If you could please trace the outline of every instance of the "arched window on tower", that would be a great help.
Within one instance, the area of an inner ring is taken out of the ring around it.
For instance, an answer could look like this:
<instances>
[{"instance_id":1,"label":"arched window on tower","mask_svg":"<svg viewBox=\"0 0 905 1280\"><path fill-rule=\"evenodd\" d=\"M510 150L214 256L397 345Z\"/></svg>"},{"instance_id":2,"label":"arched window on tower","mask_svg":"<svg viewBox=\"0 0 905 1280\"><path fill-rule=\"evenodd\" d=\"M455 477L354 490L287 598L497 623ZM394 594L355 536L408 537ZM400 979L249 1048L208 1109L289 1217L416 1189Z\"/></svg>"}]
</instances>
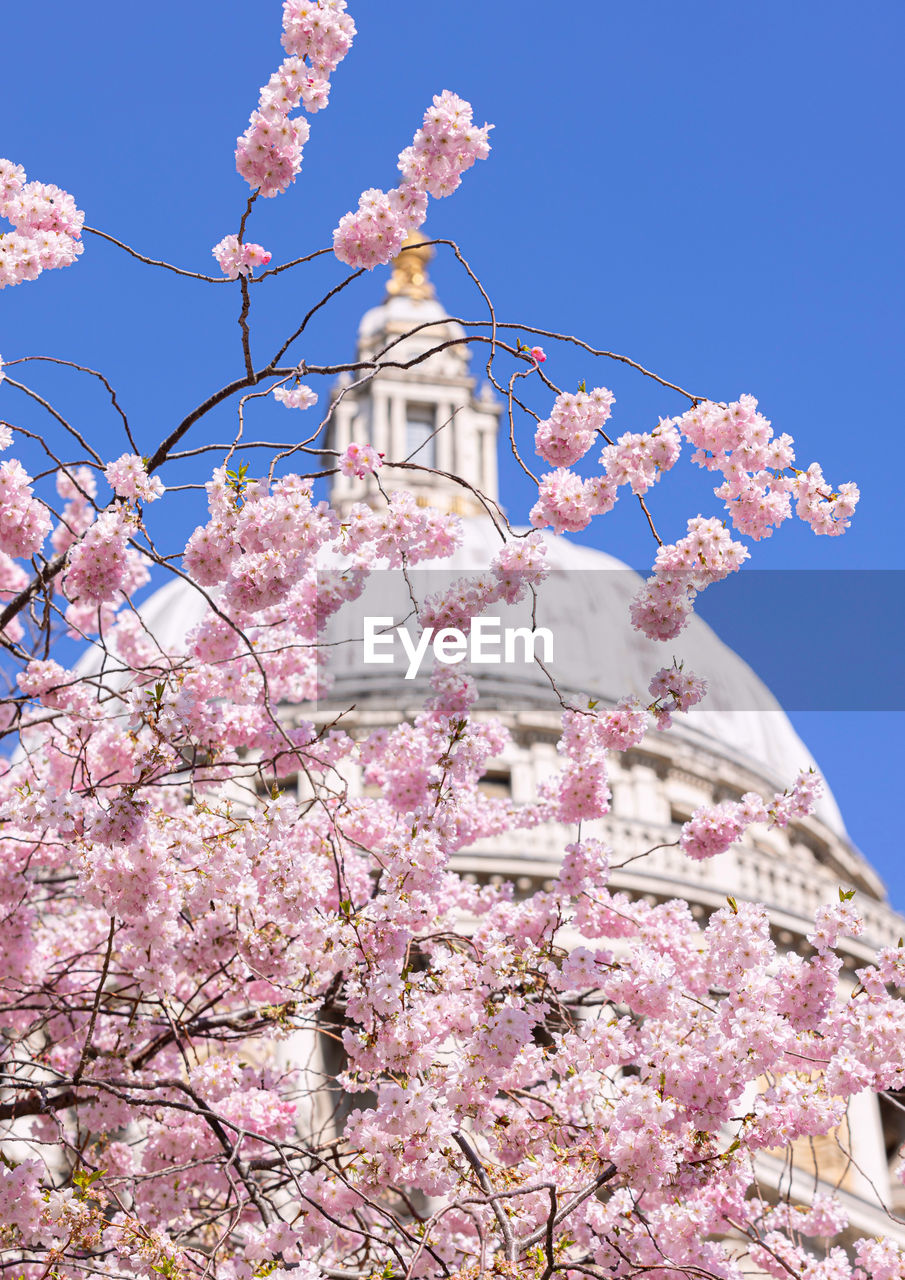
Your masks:
<instances>
[{"instance_id":1,"label":"arched window on tower","mask_svg":"<svg viewBox=\"0 0 905 1280\"><path fill-rule=\"evenodd\" d=\"M406 405L405 457L422 466L435 468L436 462L435 412L433 406L413 404Z\"/></svg>"}]
</instances>

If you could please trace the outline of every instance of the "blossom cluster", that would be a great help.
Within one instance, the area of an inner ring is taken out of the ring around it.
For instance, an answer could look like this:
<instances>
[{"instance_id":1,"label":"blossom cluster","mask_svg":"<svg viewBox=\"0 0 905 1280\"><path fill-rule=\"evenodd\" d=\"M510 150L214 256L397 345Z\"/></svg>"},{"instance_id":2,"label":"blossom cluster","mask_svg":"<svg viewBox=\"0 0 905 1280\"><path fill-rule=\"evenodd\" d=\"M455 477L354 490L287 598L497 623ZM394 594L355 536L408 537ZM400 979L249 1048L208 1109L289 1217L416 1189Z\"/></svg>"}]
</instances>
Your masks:
<instances>
[{"instance_id":1,"label":"blossom cluster","mask_svg":"<svg viewBox=\"0 0 905 1280\"><path fill-rule=\"evenodd\" d=\"M65 503L50 541L55 553L67 556L65 570L55 584L67 600L66 618L76 636L96 631L103 620L112 621L114 600L121 606L125 597L148 581L146 558L129 543L137 515L124 505L98 513L95 476L87 466L58 470L55 488ZM33 494L31 478L16 459L0 463L0 593L7 597L27 585L27 576L12 558L38 555L53 524L48 506ZM142 459L126 453L106 467L105 475L118 497L137 502L152 502L163 494L164 488L158 477L149 477ZM13 641L22 637L21 624L15 618L5 632Z\"/></svg>"},{"instance_id":2,"label":"blossom cluster","mask_svg":"<svg viewBox=\"0 0 905 1280\"><path fill-rule=\"evenodd\" d=\"M459 545L461 530L458 519L429 508L418 507L413 495L407 489L391 492L386 509L375 511L361 502L354 504L343 521L343 550L357 556L367 548L389 567L397 567L407 559L411 562L445 558Z\"/></svg>"},{"instance_id":3,"label":"blossom cluster","mask_svg":"<svg viewBox=\"0 0 905 1280\"><path fill-rule=\"evenodd\" d=\"M38 552L51 528L51 522L45 505L33 494L32 479L17 459L9 459L0 464L0 550L11 557L30 557Z\"/></svg>"},{"instance_id":4,"label":"blossom cluster","mask_svg":"<svg viewBox=\"0 0 905 1280\"><path fill-rule=\"evenodd\" d=\"M37 278L41 271L71 265L84 249L80 238L85 215L76 207L72 196L54 185L27 181L23 167L5 159L0 159L0 215L8 220L14 228L12 232L0 236L0 288Z\"/></svg>"},{"instance_id":5,"label":"blossom cluster","mask_svg":"<svg viewBox=\"0 0 905 1280\"><path fill-rule=\"evenodd\" d=\"M479 1222L455 1206L475 1193L474 1160L500 1178L506 1229L524 1259L547 1230L552 1184L567 1215L550 1229L563 1266L586 1257L617 1275L668 1268L740 1278L741 1266L783 1257L806 1275L820 1275L807 1240L843 1228L840 1206L825 1197L804 1210L762 1199L753 1162L757 1153L837 1129L850 1096L901 1083L902 1006L886 985L905 981L901 947L861 969L859 994L839 1001L839 938L861 928L849 896L815 913L811 957L777 955L765 909L735 900L698 924L686 903L634 900L610 887L614 853L584 829L566 844L558 874L530 893L467 881L452 859L512 831L542 829L545 841L608 812L608 756L638 747L653 717L695 705L704 683L674 665L651 678L652 709L636 698L564 711L558 752L564 768L525 805L482 789L482 779L512 743L504 724L476 711L475 683L447 668L433 673L429 698L415 715L355 733L276 712L314 698L322 675L324 623L356 599L371 566L441 558L456 546L457 521L391 492L385 505L334 512L299 475L263 482L219 469L207 486L209 518L190 538L183 563L198 591L199 617L175 652L164 652L125 603L137 510L151 481L140 459L126 454L104 471L121 500L94 518L92 473L76 468L57 477L67 525L65 593L109 613L102 629L109 669L86 678L52 659L34 658L18 677L26 749L0 780L0 896L7 917L0 980L32 992L36 1012L19 999L0 1005L0 1028L15 1044L24 1110L16 1134L87 1139L86 1167L101 1171L83 1193L59 1185L42 1159L0 1169L3 1247L50 1256L105 1257L130 1276L191 1265L182 1245L190 1228L242 1215L216 1248L218 1277L252 1280L256 1271L305 1277L356 1266L365 1237L371 1261L399 1254L414 1276L438 1264L464 1273L505 1240L487 1203ZM487 570L422 603L421 622L456 625L500 600L517 601L544 578L547 544L536 531L506 539ZM783 824L812 811L818 779L807 773L787 793L701 809L682 829L681 846L693 860L717 855L753 822ZM449 1212L415 1237L387 1226L385 1188L436 1198ZM889 1241L859 1240L839 1276L896 1275L902 1252ZM343 1066L308 1069L318 1036L328 1037ZM330 1138L314 1168L300 1134L316 1128ZM380 460L361 445L343 456L353 473ZM20 893L25 877L41 876L40 912ZM107 949L115 958L116 985L102 987ZM35 1017L47 1037L31 1050ZM237 1170L224 1168L224 1133Z\"/></svg>"},{"instance_id":6,"label":"blossom cluster","mask_svg":"<svg viewBox=\"0 0 905 1280\"><path fill-rule=\"evenodd\" d=\"M95 606L111 601L121 592L134 592L149 579L138 552L131 551L128 544L132 528L132 516L125 507L116 510L108 510L101 513L70 551L63 583L64 591L70 601Z\"/></svg>"},{"instance_id":7,"label":"blossom cluster","mask_svg":"<svg viewBox=\"0 0 905 1280\"><path fill-rule=\"evenodd\" d=\"M593 443L595 437L609 417L615 397L608 389L599 386L589 393L581 390L576 393L561 393L557 396L549 418L539 423L535 437L536 449L539 455L556 467L570 466L584 456Z\"/></svg>"},{"instance_id":8,"label":"blossom cluster","mask_svg":"<svg viewBox=\"0 0 905 1280\"><path fill-rule=\"evenodd\" d=\"M311 388L296 379L291 386L281 385L274 388L273 393L275 399L286 407L304 410L317 403L318 396Z\"/></svg>"},{"instance_id":9,"label":"blossom cluster","mask_svg":"<svg viewBox=\"0 0 905 1280\"><path fill-rule=\"evenodd\" d=\"M375 473L382 466L384 455L378 452L373 445L353 442L345 449L340 459L339 467L342 474L347 477L363 478L367 475Z\"/></svg>"},{"instance_id":10,"label":"blossom cluster","mask_svg":"<svg viewBox=\"0 0 905 1280\"><path fill-rule=\"evenodd\" d=\"M695 448L692 460L707 470L722 472L725 481L714 492L723 500L736 530L757 540L770 535L775 527L791 516L792 500L796 502L796 513L819 534L839 535L848 527L859 497L857 485L848 482L833 494L818 464L813 464L805 471L794 471L793 439L786 433L776 437L768 420L758 411L756 398L744 394L738 401L724 406L705 400L676 420L676 426Z\"/></svg>"},{"instance_id":11,"label":"blossom cluster","mask_svg":"<svg viewBox=\"0 0 905 1280\"><path fill-rule=\"evenodd\" d=\"M649 686L649 692L654 696L654 702L649 709L654 716L659 729L664 730L670 727L673 713L687 711L700 702L706 694L707 682L689 671L685 671L682 665L674 662L672 666L661 668L653 677Z\"/></svg>"},{"instance_id":12,"label":"blossom cluster","mask_svg":"<svg viewBox=\"0 0 905 1280\"><path fill-rule=\"evenodd\" d=\"M157 476L149 476L144 460L133 454L123 454L120 458L107 465L104 475L118 497L144 502L152 502L160 498L164 492L164 486Z\"/></svg>"},{"instance_id":13,"label":"blossom cluster","mask_svg":"<svg viewBox=\"0 0 905 1280\"><path fill-rule=\"evenodd\" d=\"M603 449L600 460L604 468L603 472L584 479L568 468L586 454L610 413L614 397L606 388L595 388L592 392L560 393L548 420L541 421L534 436L537 453L558 468L541 479L538 499L529 516L534 527L552 526L556 533L584 529L595 515L605 514L615 505L620 485L629 485L634 494L643 495L678 459L681 449L679 432L672 420L662 420L650 433L626 433Z\"/></svg>"},{"instance_id":14,"label":"blossom cluster","mask_svg":"<svg viewBox=\"0 0 905 1280\"><path fill-rule=\"evenodd\" d=\"M213 247L212 253L225 275L230 279L236 279L241 275L250 276L255 267L266 266L271 260L272 254L257 243L240 243L238 236L230 234Z\"/></svg>"},{"instance_id":15,"label":"blossom cluster","mask_svg":"<svg viewBox=\"0 0 905 1280\"><path fill-rule=\"evenodd\" d=\"M750 554L743 544L733 541L719 519L697 516L689 520L687 535L674 544L661 546L654 561L653 574L631 604L632 624L651 638L664 640L673 638L681 632L691 615L697 594L708 586L737 571Z\"/></svg>"},{"instance_id":16,"label":"blossom cluster","mask_svg":"<svg viewBox=\"0 0 905 1280\"><path fill-rule=\"evenodd\" d=\"M491 126L478 127L474 124L471 105L450 91L435 95L411 146L400 152L399 160L402 182L389 193L372 187L361 194L357 211L344 214L333 234L335 254L340 261L354 267L372 268L389 262L398 255L406 235L422 225L426 217L428 193L438 198L451 194L460 185L462 173L489 153L488 133Z\"/></svg>"},{"instance_id":17,"label":"blossom cluster","mask_svg":"<svg viewBox=\"0 0 905 1280\"><path fill-rule=\"evenodd\" d=\"M662 474L673 467L681 452L681 443L678 430L670 420L662 420L650 433L624 433L614 445L608 445L602 452L601 459L606 475L618 485L628 484L635 495L643 494L659 479Z\"/></svg>"},{"instance_id":18,"label":"blossom cluster","mask_svg":"<svg viewBox=\"0 0 905 1280\"><path fill-rule=\"evenodd\" d=\"M282 44L288 55L261 91L257 108L251 115L248 130L237 140L236 163L239 174L264 197L272 197L285 191L300 171L303 149L311 130L304 117L291 118L291 113L301 105L312 114L327 106L330 76L349 50L356 31L344 0L284 0Z\"/></svg>"},{"instance_id":19,"label":"blossom cluster","mask_svg":"<svg viewBox=\"0 0 905 1280\"><path fill-rule=\"evenodd\" d=\"M796 474L791 483L791 493L796 502L796 515L809 524L815 533L832 536L840 536L849 526L860 496L858 486L853 482L843 482L835 493L827 483L819 464L813 463L804 471Z\"/></svg>"},{"instance_id":20,"label":"blossom cluster","mask_svg":"<svg viewBox=\"0 0 905 1280\"><path fill-rule=\"evenodd\" d=\"M513 604L524 598L527 591L544 580L546 573L546 548L537 534L530 534L526 537L505 544L492 558L486 573L456 580L445 590L427 596L419 610L418 619L421 626L435 629L454 628L468 634L474 620L499 601Z\"/></svg>"},{"instance_id":21,"label":"blossom cluster","mask_svg":"<svg viewBox=\"0 0 905 1280\"><path fill-rule=\"evenodd\" d=\"M610 792L608 784L607 755L610 750L622 752L638 745L647 731L649 720L647 711L636 697L626 696L610 709L591 706L587 709L564 711L562 719L562 734L556 747L565 760L565 769L546 789L559 820L567 823L580 822L601 817L610 810Z\"/></svg>"},{"instance_id":22,"label":"blossom cluster","mask_svg":"<svg viewBox=\"0 0 905 1280\"><path fill-rule=\"evenodd\" d=\"M747 827L755 823L763 823L776 826L786 826L793 817L804 817L813 812L821 786L820 776L813 771L800 773L793 786L785 792L775 795L769 803L755 792L746 793L738 802L727 801L700 807L682 827L680 842L683 851L694 860L708 859L724 852L741 837Z\"/></svg>"},{"instance_id":23,"label":"blossom cluster","mask_svg":"<svg viewBox=\"0 0 905 1280\"><path fill-rule=\"evenodd\" d=\"M530 513L530 522L535 528L552 527L555 533L579 531L587 527L594 515L606 514L614 506L617 495L615 483L604 476L596 476L584 481L579 474L564 467L560 467L542 477L538 489L538 499Z\"/></svg>"}]
</instances>

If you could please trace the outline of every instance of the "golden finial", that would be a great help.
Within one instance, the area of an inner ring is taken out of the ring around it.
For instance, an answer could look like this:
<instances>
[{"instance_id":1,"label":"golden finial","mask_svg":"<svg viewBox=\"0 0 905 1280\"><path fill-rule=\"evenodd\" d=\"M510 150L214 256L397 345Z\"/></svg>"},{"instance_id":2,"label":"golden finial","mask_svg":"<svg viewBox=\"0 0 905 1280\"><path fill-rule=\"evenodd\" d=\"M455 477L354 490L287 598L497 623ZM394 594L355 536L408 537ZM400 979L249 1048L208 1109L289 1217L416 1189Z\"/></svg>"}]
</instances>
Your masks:
<instances>
[{"instance_id":1,"label":"golden finial","mask_svg":"<svg viewBox=\"0 0 905 1280\"><path fill-rule=\"evenodd\" d=\"M434 288L428 277L427 264L433 256L433 250L418 230L411 230L402 245L403 250L393 262L392 274L387 284L387 293L390 297L399 295L418 300L431 299L435 297Z\"/></svg>"}]
</instances>

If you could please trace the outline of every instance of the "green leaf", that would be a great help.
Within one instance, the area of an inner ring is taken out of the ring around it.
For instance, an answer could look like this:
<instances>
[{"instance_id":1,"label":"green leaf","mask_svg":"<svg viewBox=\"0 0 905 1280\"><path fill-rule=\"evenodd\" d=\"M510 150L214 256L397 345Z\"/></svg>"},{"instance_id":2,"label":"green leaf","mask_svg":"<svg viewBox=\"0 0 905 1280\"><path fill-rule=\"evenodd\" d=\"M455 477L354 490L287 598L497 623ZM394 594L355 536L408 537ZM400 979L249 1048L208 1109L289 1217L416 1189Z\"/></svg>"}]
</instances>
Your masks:
<instances>
[{"instance_id":1,"label":"green leaf","mask_svg":"<svg viewBox=\"0 0 905 1280\"><path fill-rule=\"evenodd\" d=\"M734 915L735 914L738 915L738 906L737 902L735 898L731 896L727 896L727 902Z\"/></svg>"}]
</instances>

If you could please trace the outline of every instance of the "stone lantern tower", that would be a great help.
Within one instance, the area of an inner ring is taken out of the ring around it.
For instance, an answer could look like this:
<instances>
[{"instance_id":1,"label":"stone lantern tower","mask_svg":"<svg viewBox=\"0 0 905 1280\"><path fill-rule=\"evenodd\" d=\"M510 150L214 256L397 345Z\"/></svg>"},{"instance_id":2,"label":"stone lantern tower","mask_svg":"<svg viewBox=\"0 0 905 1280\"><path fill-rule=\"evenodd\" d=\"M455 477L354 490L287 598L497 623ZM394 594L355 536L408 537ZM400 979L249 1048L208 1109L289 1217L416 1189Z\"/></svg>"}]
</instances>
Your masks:
<instances>
[{"instance_id":1,"label":"stone lantern tower","mask_svg":"<svg viewBox=\"0 0 905 1280\"><path fill-rule=\"evenodd\" d=\"M483 505L449 477L464 476L494 502L498 496L496 436L501 408L487 383L476 396L476 380L470 373L464 329L446 316L426 271L433 252L419 232L413 232L394 266L383 303L365 313L358 330L357 359L364 362L380 356L394 363L378 377L346 374L334 391L334 415L329 447L342 451L352 442L370 443L391 459L408 461L428 470L387 470L394 484L403 480L419 504L470 516L481 513ZM373 502L378 494L376 479L336 476L330 500L340 510L354 502ZM425 359L425 353L440 346L444 348Z\"/></svg>"}]
</instances>

